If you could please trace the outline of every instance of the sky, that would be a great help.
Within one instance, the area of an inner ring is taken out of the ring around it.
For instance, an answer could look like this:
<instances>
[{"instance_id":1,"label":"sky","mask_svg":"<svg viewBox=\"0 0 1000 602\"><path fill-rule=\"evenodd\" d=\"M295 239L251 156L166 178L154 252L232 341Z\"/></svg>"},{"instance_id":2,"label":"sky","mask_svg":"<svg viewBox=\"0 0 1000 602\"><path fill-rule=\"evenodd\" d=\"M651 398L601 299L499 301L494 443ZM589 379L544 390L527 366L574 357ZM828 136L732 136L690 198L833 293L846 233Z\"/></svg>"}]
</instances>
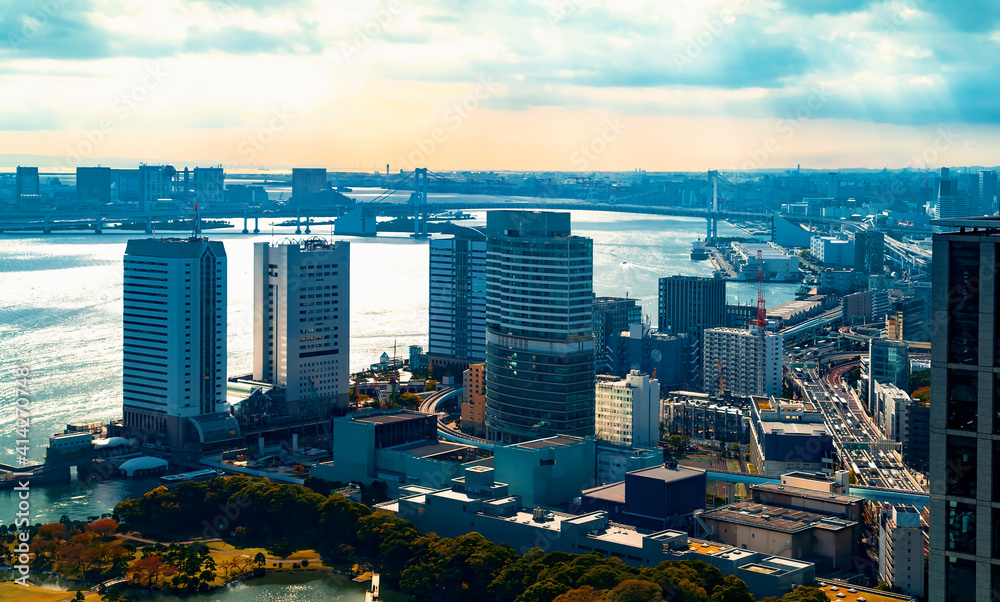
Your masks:
<instances>
[{"instance_id":1,"label":"sky","mask_svg":"<svg viewBox=\"0 0 1000 602\"><path fill-rule=\"evenodd\" d=\"M222 165L231 170L322 166L332 169L431 170L686 171L789 168L928 168L1000 164L1000 15L993 0L787 0L609 0L336 0L0 0L0 163L65 167L171 162L179 166Z\"/></svg>"}]
</instances>

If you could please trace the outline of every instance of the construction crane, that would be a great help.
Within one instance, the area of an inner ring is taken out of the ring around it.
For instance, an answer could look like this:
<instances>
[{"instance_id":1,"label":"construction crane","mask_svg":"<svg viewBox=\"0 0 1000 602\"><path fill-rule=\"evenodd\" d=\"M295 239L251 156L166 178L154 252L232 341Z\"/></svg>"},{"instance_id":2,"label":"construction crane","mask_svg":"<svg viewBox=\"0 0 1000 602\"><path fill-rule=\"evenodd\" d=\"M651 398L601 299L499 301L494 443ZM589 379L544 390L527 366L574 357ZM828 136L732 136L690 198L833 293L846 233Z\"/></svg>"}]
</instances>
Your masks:
<instances>
[{"instance_id":1,"label":"construction crane","mask_svg":"<svg viewBox=\"0 0 1000 602\"><path fill-rule=\"evenodd\" d=\"M756 319L749 323L763 329L767 328L766 309L763 288L763 266L762 249L758 248L757 252L758 272L757 276L758 286L757 315Z\"/></svg>"}]
</instances>

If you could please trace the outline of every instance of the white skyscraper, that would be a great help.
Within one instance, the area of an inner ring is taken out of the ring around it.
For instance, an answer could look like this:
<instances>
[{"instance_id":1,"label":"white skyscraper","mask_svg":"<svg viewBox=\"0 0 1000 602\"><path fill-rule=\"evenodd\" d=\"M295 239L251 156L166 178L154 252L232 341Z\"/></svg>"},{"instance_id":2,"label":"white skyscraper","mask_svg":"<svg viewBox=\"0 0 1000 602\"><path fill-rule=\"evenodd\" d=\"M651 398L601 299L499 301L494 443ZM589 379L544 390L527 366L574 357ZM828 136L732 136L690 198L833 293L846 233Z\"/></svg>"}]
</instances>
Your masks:
<instances>
[{"instance_id":1,"label":"white skyscraper","mask_svg":"<svg viewBox=\"0 0 1000 602\"><path fill-rule=\"evenodd\" d=\"M619 380L600 376L596 385L596 435L598 439L632 447L655 448L659 439L659 425L661 417L659 382L633 369L625 379Z\"/></svg>"},{"instance_id":2,"label":"white skyscraper","mask_svg":"<svg viewBox=\"0 0 1000 602\"><path fill-rule=\"evenodd\" d=\"M226 255L222 242L196 237L184 239L138 239L128 241L124 261L123 360L123 409L125 426L137 434L144 435L170 446L180 446L186 441L200 440L206 443L206 434L197 417L223 412L225 407L227 322ZM227 426L224 435L232 430Z\"/></svg>"},{"instance_id":3,"label":"white skyscraper","mask_svg":"<svg viewBox=\"0 0 1000 602\"><path fill-rule=\"evenodd\" d=\"M299 243L273 246L266 242L254 244L254 379L271 383L285 390L286 410L297 419L324 417L334 408L347 408L349 401L350 245L343 241L330 244L317 238Z\"/></svg>"},{"instance_id":4,"label":"white skyscraper","mask_svg":"<svg viewBox=\"0 0 1000 602\"><path fill-rule=\"evenodd\" d=\"M738 396L755 395L782 396L782 339L779 334L767 331L756 326L752 326L748 329L724 328L713 328L705 330L704 339L703 370L703 392L719 392L720 370L725 389Z\"/></svg>"}]
</instances>

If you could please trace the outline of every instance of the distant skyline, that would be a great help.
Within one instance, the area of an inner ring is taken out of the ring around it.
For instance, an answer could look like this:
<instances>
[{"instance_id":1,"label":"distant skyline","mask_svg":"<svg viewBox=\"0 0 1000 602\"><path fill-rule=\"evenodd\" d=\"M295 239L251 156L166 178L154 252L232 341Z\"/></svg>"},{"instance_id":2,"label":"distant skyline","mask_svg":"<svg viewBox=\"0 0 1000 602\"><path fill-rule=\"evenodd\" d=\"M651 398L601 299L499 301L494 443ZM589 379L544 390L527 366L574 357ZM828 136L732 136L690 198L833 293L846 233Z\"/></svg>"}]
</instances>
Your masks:
<instances>
[{"instance_id":1,"label":"distant skyline","mask_svg":"<svg viewBox=\"0 0 1000 602\"><path fill-rule=\"evenodd\" d=\"M322 2L306 0L172 0L154 3L80 0L0 0L0 72L5 84L0 101L1 163L51 167L167 161L183 166L223 164L229 170L302 166L390 171L425 166L433 170L678 171L737 169L929 168L1000 164L1000 16L989 1L756 0L606 2L571 0L488 2L481 0Z\"/></svg>"}]
</instances>

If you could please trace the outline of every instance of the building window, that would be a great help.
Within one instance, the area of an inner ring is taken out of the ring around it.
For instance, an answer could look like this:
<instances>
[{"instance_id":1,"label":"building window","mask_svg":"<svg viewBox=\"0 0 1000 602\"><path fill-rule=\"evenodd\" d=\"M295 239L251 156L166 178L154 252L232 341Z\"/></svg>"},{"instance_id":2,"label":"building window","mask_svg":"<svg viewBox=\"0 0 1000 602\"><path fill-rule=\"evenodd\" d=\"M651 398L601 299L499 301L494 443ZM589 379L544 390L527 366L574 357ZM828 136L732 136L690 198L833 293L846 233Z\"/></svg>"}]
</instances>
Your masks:
<instances>
[{"instance_id":1,"label":"building window","mask_svg":"<svg viewBox=\"0 0 1000 602\"><path fill-rule=\"evenodd\" d=\"M946 576L947 600L974 600L976 596L976 566L974 561L948 556L946 560Z\"/></svg>"},{"instance_id":2,"label":"building window","mask_svg":"<svg viewBox=\"0 0 1000 602\"><path fill-rule=\"evenodd\" d=\"M971 437L949 436L947 440L947 458L946 462L947 494L975 498L977 487L976 439Z\"/></svg>"},{"instance_id":3,"label":"building window","mask_svg":"<svg viewBox=\"0 0 1000 602\"><path fill-rule=\"evenodd\" d=\"M978 363L978 342L979 292L980 288L979 269L980 244L974 242L953 242L950 247L950 265L948 295L948 362L974 364Z\"/></svg>"},{"instance_id":4,"label":"building window","mask_svg":"<svg viewBox=\"0 0 1000 602\"><path fill-rule=\"evenodd\" d=\"M946 522L946 550L976 554L976 507L972 504L952 501L948 503Z\"/></svg>"},{"instance_id":5,"label":"building window","mask_svg":"<svg viewBox=\"0 0 1000 602\"><path fill-rule=\"evenodd\" d=\"M977 428L978 400L977 387L977 377L975 372L953 370L948 372L947 428L975 432Z\"/></svg>"}]
</instances>

